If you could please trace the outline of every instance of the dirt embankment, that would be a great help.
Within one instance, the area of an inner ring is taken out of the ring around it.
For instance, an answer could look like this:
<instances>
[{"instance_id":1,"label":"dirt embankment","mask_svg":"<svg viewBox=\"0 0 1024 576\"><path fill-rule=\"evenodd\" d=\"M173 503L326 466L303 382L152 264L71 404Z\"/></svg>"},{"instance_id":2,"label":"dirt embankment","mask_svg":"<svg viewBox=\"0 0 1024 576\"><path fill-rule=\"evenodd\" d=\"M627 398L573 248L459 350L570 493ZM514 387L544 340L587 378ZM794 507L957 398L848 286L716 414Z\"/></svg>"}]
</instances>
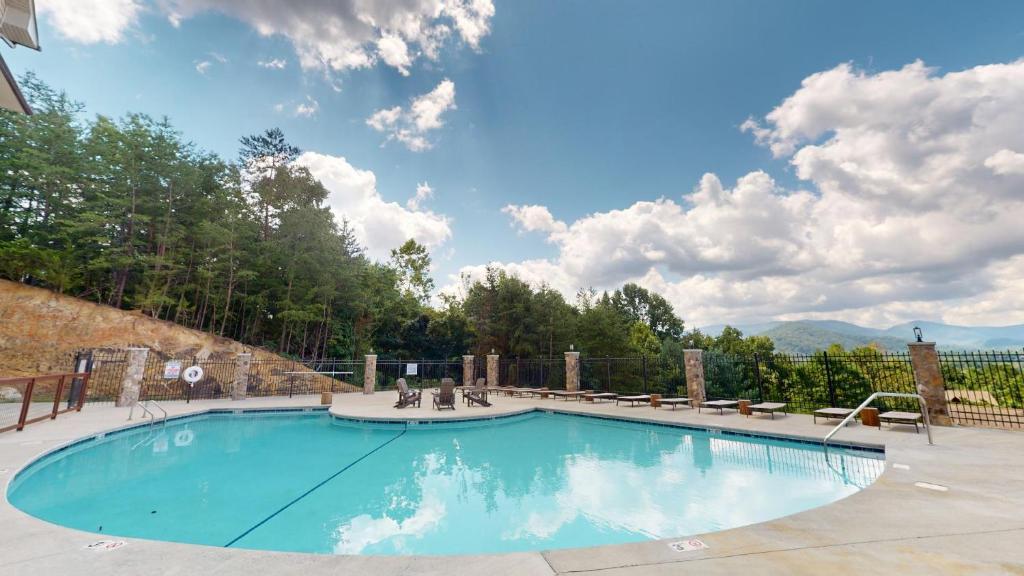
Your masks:
<instances>
[{"instance_id":1,"label":"dirt embankment","mask_svg":"<svg viewBox=\"0 0 1024 576\"><path fill-rule=\"evenodd\" d=\"M133 346L147 347L165 356L183 357L195 356L199 359L230 357L242 352L252 352L255 358L281 358L262 349L253 349L233 340L186 328L169 322L60 294L47 290L0 279L0 377L30 375L71 371L75 351L94 348L123 348Z\"/></svg>"}]
</instances>

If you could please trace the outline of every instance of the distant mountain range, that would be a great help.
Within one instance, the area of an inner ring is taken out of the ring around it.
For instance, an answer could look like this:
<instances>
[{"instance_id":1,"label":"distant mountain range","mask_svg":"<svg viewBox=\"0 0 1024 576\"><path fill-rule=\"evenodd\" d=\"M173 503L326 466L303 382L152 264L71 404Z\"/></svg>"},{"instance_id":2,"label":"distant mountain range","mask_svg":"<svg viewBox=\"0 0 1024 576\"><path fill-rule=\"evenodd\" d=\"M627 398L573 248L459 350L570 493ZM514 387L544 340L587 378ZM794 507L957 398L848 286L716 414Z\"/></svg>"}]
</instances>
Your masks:
<instances>
[{"instance_id":1,"label":"distant mountain range","mask_svg":"<svg viewBox=\"0 0 1024 576\"><path fill-rule=\"evenodd\" d=\"M830 344L839 343L847 349L874 343L890 351L901 351L906 349L905 344L914 340L913 327L921 327L925 341L935 341L940 349L972 350L985 349L1004 349L1024 347L1024 325L997 327L982 327L958 326L926 321L909 322L883 329L865 327L846 322L830 320L803 320L799 321L779 321L735 326L746 336L761 335L770 337L775 343L777 350L793 353L810 353L827 348ZM725 325L714 325L700 328L702 332L712 335L720 334Z\"/></svg>"}]
</instances>

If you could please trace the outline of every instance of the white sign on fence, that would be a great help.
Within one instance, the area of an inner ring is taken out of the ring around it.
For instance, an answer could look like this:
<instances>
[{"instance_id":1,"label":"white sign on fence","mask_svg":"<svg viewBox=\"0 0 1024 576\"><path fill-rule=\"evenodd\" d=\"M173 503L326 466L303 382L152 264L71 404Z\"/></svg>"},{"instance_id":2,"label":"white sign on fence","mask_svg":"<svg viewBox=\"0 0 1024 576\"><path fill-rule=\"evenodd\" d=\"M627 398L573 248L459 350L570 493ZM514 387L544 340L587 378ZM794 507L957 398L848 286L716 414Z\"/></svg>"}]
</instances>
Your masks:
<instances>
[{"instance_id":1,"label":"white sign on fence","mask_svg":"<svg viewBox=\"0 0 1024 576\"><path fill-rule=\"evenodd\" d=\"M165 379L177 379L180 377L182 368L182 362L179 360L171 360L165 363L163 377Z\"/></svg>"},{"instance_id":2,"label":"white sign on fence","mask_svg":"<svg viewBox=\"0 0 1024 576\"><path fill-rule=\"evenodd\" d=\"M418 364L411 363L406 365L406 371L405 375L410 376L416 376L418 372Z\"/></svg>"}]
</instances>

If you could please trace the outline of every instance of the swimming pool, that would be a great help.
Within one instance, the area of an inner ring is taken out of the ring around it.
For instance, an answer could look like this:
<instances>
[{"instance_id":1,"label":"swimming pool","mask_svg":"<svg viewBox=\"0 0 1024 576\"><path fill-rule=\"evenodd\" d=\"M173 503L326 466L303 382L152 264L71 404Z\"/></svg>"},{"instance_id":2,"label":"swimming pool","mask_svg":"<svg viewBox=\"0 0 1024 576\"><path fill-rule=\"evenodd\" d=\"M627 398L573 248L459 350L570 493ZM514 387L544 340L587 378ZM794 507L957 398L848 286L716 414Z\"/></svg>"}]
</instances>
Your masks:
<instances>
[{"instance_id":1,"label":"swimming pool","mask_svg":"<svg viewBox=\"0 0 1024 576\"><path fill-rule=\"evenodd\" d=\"M417 425L351 422L320 412L208 413L89 439L38 459L15 477L7 490L10 503L33 516L72 528L109 535L241 548L337 554L471 554L537 550L632 542L715 531L771 519L833 502L870 485L885 468L878 453L831 449L827 452L812 444L589 417L540 412L476 422Z\"/></svg>"}]
</instances>

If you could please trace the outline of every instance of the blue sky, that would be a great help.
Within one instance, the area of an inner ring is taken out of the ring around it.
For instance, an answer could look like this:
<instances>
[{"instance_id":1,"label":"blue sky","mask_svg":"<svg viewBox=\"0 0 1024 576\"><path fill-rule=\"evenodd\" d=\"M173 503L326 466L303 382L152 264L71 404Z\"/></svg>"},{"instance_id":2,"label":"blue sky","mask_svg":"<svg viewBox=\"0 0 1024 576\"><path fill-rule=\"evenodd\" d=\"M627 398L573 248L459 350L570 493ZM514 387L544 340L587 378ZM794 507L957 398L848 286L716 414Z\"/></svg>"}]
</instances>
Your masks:
<instances>
[{"instance_id":1,"label":"blue sky","mask_svg":"<svg viewBox=\"0 0 1024 576\"><path fill-rule=\"evenodd\" d=\"M329 59L343 38L299 38L297 19L330 18L331 2L310 0L290 23L277 23L269 3L234 0L40 0L42 54L20 49L4 54L15 73L31 70L86 104L89 112L119 116L131 110L166 116L195 144L229 158L236 157L238 137L278 125L301 149L344 159L352 168L373 173L381 201L403 204L426 182L435 194L403 217L416 219L420 209L446 219L450 234L433 244L438 285L447 285L460 270L479 273L479 266L495 260L533 281L546 281L568 293L582 286L609 287L631 279L663 291L701 323L789 317L837 317L881 325L924 313L938 319L986 322L994 319L977 300L998 287L911 294L952 266L964 274L997 274L987 267L1018 253L1018 245L992 247L971 265L942 261L921 270L900 261L873 276L850 277L851 263L809 263L806 269L790 270L785 261L810 259L808 247L766 255L775 265L762 268L752 258L685 254L623 230L623 243L637 242L613 269L586 260L589 247L604 245L583 233L601 224L592 215L613 219L639 202L670 198L683 228L696 218L693 206L715 195L689 196L712 172L730 195L738 193L737 179L761 170L771 177L771 198L787 198L802 190L823 198L834 178L799 176L798 154L771 149L771 141L807 149L855 126L822 124L820 132L792 142L788 120L764 118L801 89L801 81L848 63L864 83L922 60L932 80L980 66L1015 63L1024 53L1024 4L1016 2L863 2L763 1L665 2L493 0L493 15L477 14L485 32L463 33L453 9L427 21L452 30L433 59L423 55L401 70L379 58L371 64L353 68ZM409 105L447 79L454 85L454 104L440 115L443 125L423 132L431 148L415 151L366 124L375 111ZM817 286L817 292L797 295L788 304L771 306L739 293L715 305L692 300L694 277L703 278L702 293L721 295L721 285L788 294L786 282ZM864 299L830 294L830 284L860 281ZM507 207L545 207L555 224L534 221ZM749 117L770 133L758 143L754 129L740 130ZM722 246L728 241L687 236L673 241ZM86 34L60 22L70 18L101 32ZM867 206L853 186L835 193ZM384 26L366 31L371 52L374 38L391 32ZM1011 142L993 142L993 152L1022 150ZM449 0L477 9L491 0ZM327 60L319 64L299 63L311 53ZM258 65L273 60L286 62L281 70ZM882 133L899 134L900 126L874 127ZM272 34L261 34L256 28L269 22ZM828 278L814 270L836 268ZM885 238L861 238L867 246ZM777 239L766 229L765 245ZM97 6L83 14L81 3ZM889 198L902 206L913 200Z\"/></svg>"}]
</instances>

